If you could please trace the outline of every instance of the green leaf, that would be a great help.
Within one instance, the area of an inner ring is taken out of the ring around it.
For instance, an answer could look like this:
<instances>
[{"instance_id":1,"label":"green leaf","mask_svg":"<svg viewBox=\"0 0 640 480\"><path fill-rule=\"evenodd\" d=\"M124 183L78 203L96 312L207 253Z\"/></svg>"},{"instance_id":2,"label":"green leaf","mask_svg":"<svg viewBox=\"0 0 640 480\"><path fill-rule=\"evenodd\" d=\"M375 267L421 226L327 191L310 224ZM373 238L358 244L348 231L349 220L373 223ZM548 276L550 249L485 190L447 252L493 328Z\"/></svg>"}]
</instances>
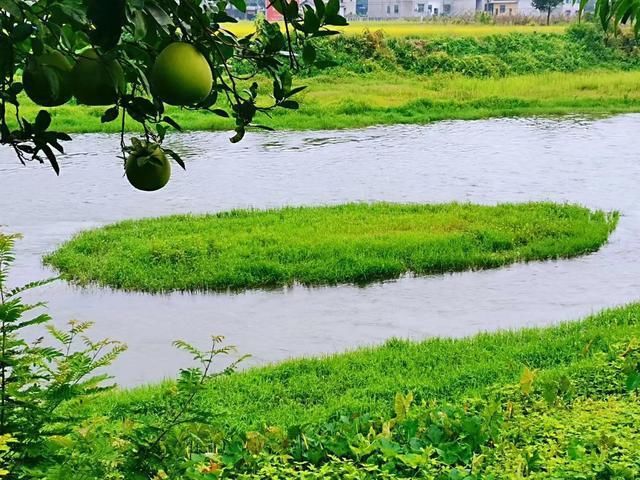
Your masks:
<instances>
[{"instance_id":1,"label":"green leaf","mask_svg":"<svg viewBox=\"0 0 640 480\"><path fill-rule=\"evenodd\" d=\"M245 135L246 131L244 127L240 126L237 126L235 130L235 135L230 139L231 143L237 143L243 139Z\"/></svg>"},{"instance_id":2,"label":"green leaf","mask_svg":"<svg viewBox=\"0 0 640 480\"><path fill-rule=\"evenodd\" d=\"M186 170L186 166L179 154L174 151L170 149L163 149L164 153L168 155L184 170Z\"/></svg>"},{"instance_id":3,"label":"green leaf","mask_svg":"<svg viewBox=\"0 0 640 480\"><path fill-rule=\"evenodd\" d=\"M281 82L279 78L276 78L273 82L273 95L275 99L279 101L285 97L285 95Z\"/></svg>"},{"instance_id":4,"label":"green leaf","mask_svg":"<svg viewBox=\"0 0 640 480\"><path fill-rule=\"evenodd\" d=\"M309 65L313 64L316 58L316 50L314 46L310 43L306 42L303 48L303 59L305 63L305 64Z\"/></svg>"},{"instance_id":5,"label":"green leaf","mask_svg":"<svg viewBox=\"0 0 640 480\"><path fill-rule=\"evenodd\" d=\"M298 110L299 106L298 102L291 100L286 100L279 103L279 107L280 106L287 109Z\"/></svg>"},{"instance_id":6,"label":"green leaf","mask_svg":"<svg viewBox=\"0 0 640 480\"><path fill-rule=\"evenodd\" d=\"M7 12L17 20L21 21L23 17L22 12L18 5L18 3L13 0L0 0L0 10L3 10Z\"/></svg>"},{"instance_id":7,"label":"green leaf","mask_svg":"<svg viewBox=\"0 0 640 480\"><path fill-rule=\"evenodd\" d=\"M164 122L168 124L174 128L179 131L182 131L182 129L180 125L174 120L170 117L168 116L164 116L162 120Z\"/></svg>"},{"instance_id":8,"label":"green leaf","mask_svg":"<svg viewBox=\"0 0 640 480\"><path fill-rule=\"evenodd\" d=\"M314 3L317 16L321 19L324 17L325 13L325 5L322 0L314 0Z\"/></svg>"},{"instance_id":9,"label":"green leaf","mask_svg":"<svg viewBox=\"0 0 640 480\"><path fill-rule=\"evenodd\" d=\"M299 14L299 6L296 0L290 0L287 4L287 8L286 12L289 19L295 19Z\"/></svg>"},{"instance_id":10,"label":"green leaf","mask_svg":"<svg viewBox=\"0 0 640 480\"><path fill-rule=\"evenodd\" d=\"M273 0L269 2L269 5L273 7L276 11L282 15L284 14L285 10L284 0Z\"/></svg>"},{"instance_id":11,"label":"green leaf","mask_svg":"<svg viewBox=\"0 0 640 480\"><path fill-rule=\"evenodd\" d=\"M600 19L603 30L607 30L608 25L609 21L609 16L610 6L608 0L600 0L598 3L598 15Z\"/></svg>"},{"instance_id":12,"label":"green leaf","mask_svg":"<svg viewBox=\"0 0 640 480\"><path fill-rule=\"evenodd\" d=\"M117 118L118 118L119 112L119 108L116 106L114 106L105 111L101 117L101 122L103 123L107 123L113 121Z\"/></svg>"},{"instance_id":13,"label":"green leaf","mask_svg":"<svg viewBox=\"0 0 640 480\"><path fill-rule=\"evenodd\" d=\"M48 145L43 145L42 149L54 170L57 176L60 174L60 168L54 153Z\"/></svg>"},{"instance_id":14,"label":"green leaf","mask_svg":"<svg viewBox=\"0 0 640 480\"><path fill-rule=\"evenodd\" d=\"M244 13L246 12L246 4L245 0L229 0L231 4L241 12Z\"/></svg>"},{"instance_id":15,"label":"green leaf","mask_svg":"<svg viewBox=\"0 0 640 480\"><path fill-rule=\"evenodd\" d=\"M325 15L327 18L331 17L336 16L339 14L340 10L340 0L328 0L325 10Z\"/></svg>"},{"instance_id":16,"label":"green leaf","mask_svg":"<svg viewBox=\"0 0 640 480\"><path fill-rule=\"evenodd\" d=\"M331 16L327 15L326 18L325 22L327 25L338 26L344 26L348 25L348 23L345 18L339 15L335 15Z\"/></svg>"},{"instance_id":17,"label":"green leaf","mask_svg":"<svg viewBox=\"0 0 640 480\"><path fill-rule=\"evenodd\" d=\"M8 92L10 95L15 96L19 94L23 91L23 84L19 82L15 82L9 87Z\"/></svg>"},{"instance_id":18,"label":"green leaf","mask_svg":"<svg viewBox=\"0 0 640 480\"><path fill-rule=\"evenodd\" d=\"M626 387L627 391L631 391L636 390L640 388L640 372L636 371L630 373L627 378L626 381Z\"/></svg>"},{"instance_id":19,"label":"green leaf","mask_svg":"<svg viewBox=\"0 0 640 480\"><path fill-rule=\"evenodd\" d=\"M12 32L11 36L15 42L21 42L27 39L32 34L33 30L33 26L27 23L23 23L16 26Z\"/></svg>"},{"instance_id":20,"label":"green leaf","mask_svg":"<svg viewBox=\"0 0 640 480\"><path fill-rule=\"evenodd\" d=\"M126 0L111 0L107 2L103 0L88 0L87 14L95 28L90 31L90 37L95 45L108 49L115 47L118 43L122 34L124 26L126 22Z\"/></svg>"},{"instance_id":21,"label":"green leaf","mask_svg":"<svg viewBox=\"0 0 640 480\"><path fill-rule=\"evenodd\" d=\"M275 131L273 128L265 125L259 124L251 124L250 127L272 132Z\"/></svg>"},{"instance_id":22,"label":"green leaf","mask_svg":"<svg viewBox=\"0 0 640 480\"><path fill-rule=\"evenodd\" d=\"M315 32L319 29L320 25L320 20L313 9L307 6L304 13L304 21L303 26L305 33L311 34Z\"/></svg>"},{"instance_id":23,"label":"green leaf","mask_svg":"<svg viewBox=\"0 0 640 480\"><path fill-rule=\"evenodd\" d=\"M306 89L308 87L306 86L301 86L292 89L285 94L287 95L284 95L284 98L289 98Z\"/></svg>"},{"instance_id":24,"label":"green leaf","mask_svg":"<svg viewBox=\"0 0 640 480\"><path fill-rule=\"evenodd\" d=\"M34 126L36 130L43 131L47 130L51 123L51 115L45 110L40 110L36 118Z\"/></svg>"},{"instance_id":25,"label":"green leaf","mask_svg":"<svg viewBox=\"0 0 640 480\"><path fill-rule=\"evenodd\" d=\"M134 31L134 40L140 40L144 39L147 33L146 23L144 14L139 10L135 10L133 15Z\"/></svg>"},{"instance_id":26,"label":"green leaf","mask_svg":"<svg viewBox=\"0 0 640 480\"><path fill-rule=\"evenodd\" d=\"M37 56L42 55L44 52L44 44L42 40L38 37L32 39L31 44L33 53Z\"/></svg>"}]
</instances>

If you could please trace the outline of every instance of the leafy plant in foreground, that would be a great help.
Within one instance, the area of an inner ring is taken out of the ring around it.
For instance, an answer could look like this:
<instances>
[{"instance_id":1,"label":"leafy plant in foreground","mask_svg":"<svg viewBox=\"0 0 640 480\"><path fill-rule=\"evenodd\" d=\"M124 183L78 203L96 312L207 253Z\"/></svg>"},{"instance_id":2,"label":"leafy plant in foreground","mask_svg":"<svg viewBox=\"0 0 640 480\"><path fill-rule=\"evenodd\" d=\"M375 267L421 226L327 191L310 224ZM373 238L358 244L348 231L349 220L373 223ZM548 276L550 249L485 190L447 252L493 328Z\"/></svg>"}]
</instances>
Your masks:
<instances>
[{"instance_id":1,"label":"leafy plant in foreground","mask_svg":"<svg viewBox=\"0 0 640 480\"><path fill-rule=\"evenodd\" d=\"M232 373L245 356L229 362L222 370L213 370L215 360L232 353L234 347L223 345L223 337L212 336L209 350L202 351L183 341L173 342L176 347L189 353L198 366L181 369L178 379L161 408L152 415L135 421L127 418L115 423L105 417L92 417L83 413L82 404L89 404L91 397L115 387L105 383L112 377L100 371L111 364L126 348L122 343L107 339L93 342L86 334L92 323L71 321L67 330L56 328L47 314L31 314L35 310L44 307L45 303L25 304L18 294L52 282L56 279L34 282L11 290L7 285L8 272L14 260L13 249L17 235L0 235L0 478L99 479L162 478L166 470L184 473L193 462L192 453L209 447L204 441L211 432L207 425L210 418L194 408L194 400L211 379ZM54 342L49 346L42 337L31 344L25 340L28 327L46 327Z\"/></svg>"},{"instance_id":2,"label":"leafy plant in foreground","mask_svg":"<svg viewBox=\"0 0 640 480\"><path fill-rule=\"evenodd\" d=\"M69 433L74 418L61 409L67 402L104 391L111 387L103 386L109 375L95 372L110 364L125 348L123 344L106 339L97 342L91 341L85 334L91 323L70 322L68 331L63 331L49 324L51 318L45 313L37 314L33 312L45 305L43 303L25 304L19 295L23 292L47 284L53 280L35 282L9 290L7 283L9 269L14 259L12 252L16 236L0 235L0 432L9 450L5 457L9 478L18 478L42 462L51 451L51 439ZM42 338L30 344L25 340L26 328L45 325L57 344L48 346Z\"/></svg>"}]
</instances>

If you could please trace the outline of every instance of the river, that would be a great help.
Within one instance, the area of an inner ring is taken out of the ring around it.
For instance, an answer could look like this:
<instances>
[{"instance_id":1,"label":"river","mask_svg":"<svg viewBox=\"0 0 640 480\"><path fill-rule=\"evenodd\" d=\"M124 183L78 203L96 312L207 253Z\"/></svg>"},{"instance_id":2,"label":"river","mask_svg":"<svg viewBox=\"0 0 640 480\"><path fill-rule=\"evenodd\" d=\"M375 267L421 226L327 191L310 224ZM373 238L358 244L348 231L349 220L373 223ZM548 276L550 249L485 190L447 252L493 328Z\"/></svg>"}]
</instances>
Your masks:
<instances>
[{"instance_id":1,"label":"river","mask_svg":"<svg viewBox=\"0 0 640 480\"><path fill-rule=\"evenodd\" d=\"M225 294L184 294L154 295L118 292L99 287L77 288L60 281L30 294L27 298L48 300L50 313L60 326L70 319L94 321L92 336L124 340L130 348L111 368L119 384L129 386L174 376L178 368L188 363L188 357L170 345L178 337L206 347L208 334L219 334L253 358L245 365L263 364L297 356L332 353L381 342L391 337L421 339L432 336L464 336L483 331L545 325L576 319L606 307L640 300L640 153L636 149L640 115L625 115L604 119L504 119L442 122L424 126L400 126L324 132L278 132L274 134L252 134L235 146L224 133L191 133L172 136L170 145L184 154L188 171L176 169L167 188L150 194L134 191L123 177L115 135L76 135L61 160L62 172L58 179L47 165L21 166L8 149L0 149L0 223L2 230L24 234L17 246L18 259L11 277L12 283L31 281L54 274L40 263L42 255L81 230L125 219L180 213L224 211L232 208L332 204L354 201L429 202L467 201L488 204L542 200L578 203L594 208L621 211L620 224L607 245L595 254L570 260L519 264L494 270L402 279L365 286L304 287Z\"/></svg>"}]
</instances>

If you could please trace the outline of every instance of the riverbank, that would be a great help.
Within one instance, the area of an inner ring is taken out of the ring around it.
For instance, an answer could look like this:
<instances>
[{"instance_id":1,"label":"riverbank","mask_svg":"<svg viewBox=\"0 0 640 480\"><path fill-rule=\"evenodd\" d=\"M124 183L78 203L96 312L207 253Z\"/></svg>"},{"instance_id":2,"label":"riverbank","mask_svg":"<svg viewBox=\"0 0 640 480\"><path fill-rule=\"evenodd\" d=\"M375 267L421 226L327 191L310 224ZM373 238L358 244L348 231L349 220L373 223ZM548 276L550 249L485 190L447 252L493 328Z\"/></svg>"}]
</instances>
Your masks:
<instances>
[{"instance_id":1,"label":"riverbank","mask_svg":"<svg viewBox=\"0 0 640 480\"><path fill-rule=\"evenodd\" d=\"M459 75L442 75L426 76L379 73L340 76L324 75L299 80L300 84L308 85L308 89L298 96L302 107L297 111L277 110L271 119L262 117L258 120L279 130L311 130L357 128L378 125L407 124L423 124L443 120L465 120L498 117L555 116L571 115L600 116L640 111L640 72L591 71L574 73L549 73L497 78L470 78ZM100 118L105 109L79 106L65 106L51 109L55 129L72 133L117 132L120 126L117 122L102 124ZM211 114L170 108L169 113L185 130L200 131L230 131L233 127L232 121ZM27 118L35 117L38 108L25 102L21 112ZM135 122L128 122L130 128Z\"/></svg>"},{"instance_id":2,"label":"riverbank","mask_svg":"<svg viewBox=\"0 0 640 480\"><path fill-rule=\"evenodd\" d=\"M504 27L491 26L497 33L478 37L446 35L421 39L378 30L321 40L317 46L317 62L312 66L304 66L295 76L295 86L306 85L307 89L295 97L300 103L300 110L275 109L270 117L259 115L255 122L281 130L314 130L352 128L393 124L423 124L439 120L472 119L513 116L602 115L640 111L640 56L633 40L626 37L607 39L593 24L571 25L563 33L512 32ZM70 104L51 110L55 129L72 133L119 132L121 122L100 123L106 107L92 108ZM230 131L235 127L234 121L211 113L169 108L168 112L185 130ZM269 80L257 77L261 88L257 103L266 106L272 103ZM33 119L39 109L25 98L20 114ZM251 74L241 65L236 65L238 75ZM126 128L139 129L137 122L129 121Z\"/></svg>"},{"instance_id":3,"label":"riverbank","mask_svg":"<svg viewBox=\"0 0 640 480\"><path fill-rule=\"evenodd\" d=\"M640 471L637 455L640 412L633 391L638 388L640 348L636 339L640 333L640 305L609 310L583 320L548 328L484 334L462 340L432 339L417 343L390 339L385 345L322 358L296 360L215 379L192 405L201 418L207 418L207 429L195 434L214 439L213 445L196 456L199 469L212 468L223 478L285 478L340 478L352 471L352 478L431 478L436 474L466 473L468 478L520 475L526 470L528 478L569 478L580 473L591 479L597 471L611 471L614 478L634 478ZM175 387L170 383L108 394L87 405L93 413L112 418L111 433L118 440L139 422L149 422L159 412L170 408ZM176 465L179 459L172 458L165 463Z\"/></svg>"},{"instance_id":4,"label":"riverbank","mask_svg":"<svg viewBox=\"0 0 640 480\"><path fill-rule=\"evenodd\" d=\"M604 244L617 222L617 214L609 214L577 206L548 203L504 204L496 206L481 206L469 204L413 205L378 203L320 207L304 207L262 211L234 211L205 216L179 216L129 221L82 233L45 258L46 262L59 270L66 279L84 285L95 283L119 289L150 292L187 291L220 291L256 288L276 288L301 284L309 286L345 284L362 284L398 278L405 274L421 275L494 268L516 262L573 257L593 252Z\"/></svg>"}]
</instances>

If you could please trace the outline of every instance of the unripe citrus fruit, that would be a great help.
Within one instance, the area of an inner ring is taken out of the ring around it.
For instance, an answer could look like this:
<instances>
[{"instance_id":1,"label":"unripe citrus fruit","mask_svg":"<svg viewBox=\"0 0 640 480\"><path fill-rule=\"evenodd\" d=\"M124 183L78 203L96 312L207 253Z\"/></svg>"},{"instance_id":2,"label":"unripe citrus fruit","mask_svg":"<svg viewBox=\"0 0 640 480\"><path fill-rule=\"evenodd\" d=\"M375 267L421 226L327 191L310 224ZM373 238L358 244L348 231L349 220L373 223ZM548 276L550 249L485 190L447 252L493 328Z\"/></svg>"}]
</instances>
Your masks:
<instances>
[{"instance_id":1,"label":"unripe citrus fruit","mask_svg":"<svg viewBox=\"0 0 640 480\"><path fill-rule=\"evenodd\" d=\"M128 180L136 189L144 191L152 191L159 190L167 184L171 175L171 165L165 154L159 145L150 143L144 143L127 157L125 168L125 172Z\"/></svg>"},{"instance_id":2,"label":"unripe citrus fruit","mask_svg":"<svg viewBox=\"0 0 640 480\"><path fill-rule=\"evenodd\" d=\"M165 102L169 104L181 106L198 104L208 97L212 89L213 79L211 68L206 58L191 44L180 42L169 44L159 55L154 65L151 76L151 84L153 92Z\"/></svg>"},{"instance_id":3,"label":"unripe citrus fruit","mask_svg":"<svg viewBox=\"0 0 640 480\"><path fill-rule=\"evenodd\" d=\"M116 60L100 57L94 49L89 49L82 53L78 59L72 71L73 91L78 103L88 105L111 105L115 103L119 95L125 91L125 81L123 69Z\"/></svg>"},{"instance_id":4,"label":"unripe citrus fruit","mask_svg":"<svg viewBox=\"0 0 640 480\"><path fill-rule=\"evenodd\" d=\"M68 102L72 96L71 76L72 66L69 60L64 55L57 51L51 51L39 56L29 58L23 74L23 83L25 92L30 99L35 103L39 105L49 107L58 106Z\"/></svg>"}]
</instances>

